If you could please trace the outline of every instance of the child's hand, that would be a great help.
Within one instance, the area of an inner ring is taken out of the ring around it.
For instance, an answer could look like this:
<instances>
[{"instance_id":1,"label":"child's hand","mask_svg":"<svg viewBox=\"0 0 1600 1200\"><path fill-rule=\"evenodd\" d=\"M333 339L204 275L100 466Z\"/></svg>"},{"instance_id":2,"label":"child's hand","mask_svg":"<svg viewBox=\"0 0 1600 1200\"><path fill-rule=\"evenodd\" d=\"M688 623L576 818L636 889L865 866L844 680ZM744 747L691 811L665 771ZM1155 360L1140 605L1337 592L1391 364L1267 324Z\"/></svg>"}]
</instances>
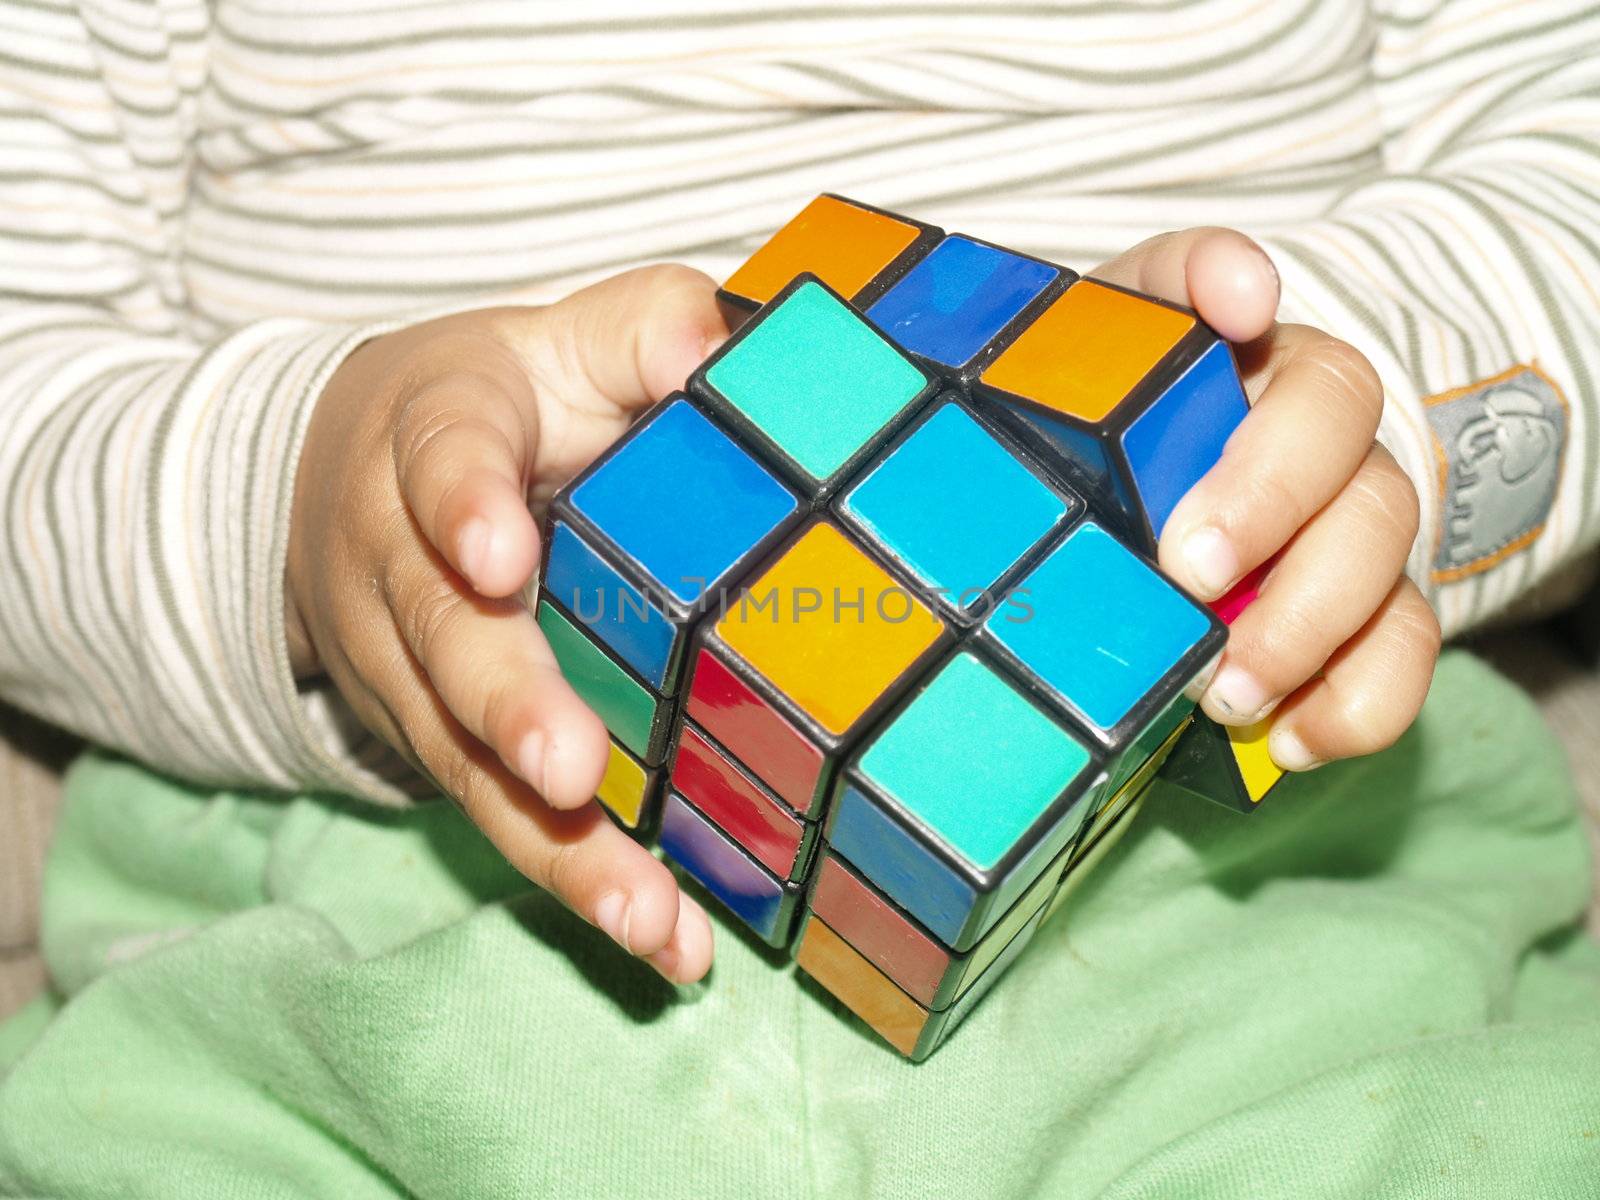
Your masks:
<instances>
[{"instance_id":1,"label":"child's hand","mask_svg":"<svg viewBox=\"0 0 1600 1200\"><path fill-rule=\"evenodd\" d=\"M675 982L697 980L709 967L713 938L704 910L680 892L669 871L590 803L608 760L607 732L561 676L552 653L519 596L539 563L539 531L528 502L537 506L623 432L633 412L674 389L726 334L709 278L684 268L658 267L617 276L549 307L488 309L413 326L365 343L333 375L312 416L297 479L289 546L287 635L297 676L325 670L366 723L438 781L517 868Z\"/></svg>"},{"instance_id":2,"label":"child's hand","mask_svg":"<svg viewBox=\"0 0 1600 1200\"><path fill-rule=\"evenodd\" d=\"M1418 528L1418 500L1410 480L1374 438L1383 402L1382 386L1371 364L1352 346L1314 328L1276 323L1279 281L1267 255L1244 235L1221 229L1197 229L1150 239L1093 274L1196 309L1217 331L1234 342L1253 408L1216 465L1175 509L1161 537L1160 561L1171 574L1203 600L1217 599L1247 572L1282 551L1254 603L1234 621L1225 655L1202 700L1206 713L1230 725L1249 725L1275 711L1268 747L1278 765L1294 771L1388 747L1412 723L1427 692L1440 644L1440 625L1423 595L1402 572Z\"/></svg>"}]
</instances>

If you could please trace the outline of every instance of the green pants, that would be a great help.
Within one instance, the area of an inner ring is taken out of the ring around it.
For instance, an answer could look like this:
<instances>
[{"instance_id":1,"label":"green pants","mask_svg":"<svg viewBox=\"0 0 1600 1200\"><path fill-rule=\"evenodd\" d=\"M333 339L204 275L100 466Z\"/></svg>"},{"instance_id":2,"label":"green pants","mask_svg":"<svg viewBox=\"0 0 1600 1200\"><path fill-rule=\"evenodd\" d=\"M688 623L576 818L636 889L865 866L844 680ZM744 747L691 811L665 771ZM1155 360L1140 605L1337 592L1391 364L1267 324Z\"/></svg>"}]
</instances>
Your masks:
<instances>
[{"instance_id":1,"label":"green pants","mask_svg":"<svg viewBox=\"0 0 1600 1200\"><path fill-rule=\"evenodd\" d=\"M1559 750L1524 699L1475 660L1447 657L1421 723L1393 752L1306 776L1249 819L1159 790L1122 843L945 1047L920 1067L903 1062L788 966L719 922L717 964L707 985L679 994L517 877L448 805L389 815L323 796L276 799L188 790L128 764L91 756L75 768L45 890L46 952L61 994L0 1032L0 1194L81 1198L686 1196L1441 1197L1600 1197L1600 951L1577 930L1590 879L1585 843Z\"/></svg>"}]
</instances>

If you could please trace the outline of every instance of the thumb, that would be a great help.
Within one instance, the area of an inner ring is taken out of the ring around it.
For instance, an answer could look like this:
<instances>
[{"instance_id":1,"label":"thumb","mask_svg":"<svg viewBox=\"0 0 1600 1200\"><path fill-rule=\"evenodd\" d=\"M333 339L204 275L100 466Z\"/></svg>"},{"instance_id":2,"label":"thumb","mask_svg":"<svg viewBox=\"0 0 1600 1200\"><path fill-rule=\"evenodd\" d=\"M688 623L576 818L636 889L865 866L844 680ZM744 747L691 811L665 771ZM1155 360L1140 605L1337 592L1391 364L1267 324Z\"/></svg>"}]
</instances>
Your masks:
<instances>
[{"instance_id":1,"label":"thumb","mask_svg":"<svg viewBox=\"0 0 1600 1200\"><path fill-rule=\"evenodd\" d=\"M1091 276L1196 309L1202 319L1229 341L1240 343L1254 340L1270 328L1277 312L1280 288L1278 274L1269 256L1256 242L1235 230L1201 227L1152 237L1092 271Z\"/></svg>"},{"instance_id":2,"label":"thumb","mask_svg":"<svg viewBox=\"0 0 1600 1200\"><path fill-rule=\"evenodd\" d=\"M541 430L532 467L536 488L559 484L583 468L624 430L636 412L681 387L691 372L729 335L716 300L716 284L706 274L682 265L666 264L635 269L593 284L552 305L536 310L509 310L504 337L520 355L533 387Z\"/></svg>"}]
</instances>

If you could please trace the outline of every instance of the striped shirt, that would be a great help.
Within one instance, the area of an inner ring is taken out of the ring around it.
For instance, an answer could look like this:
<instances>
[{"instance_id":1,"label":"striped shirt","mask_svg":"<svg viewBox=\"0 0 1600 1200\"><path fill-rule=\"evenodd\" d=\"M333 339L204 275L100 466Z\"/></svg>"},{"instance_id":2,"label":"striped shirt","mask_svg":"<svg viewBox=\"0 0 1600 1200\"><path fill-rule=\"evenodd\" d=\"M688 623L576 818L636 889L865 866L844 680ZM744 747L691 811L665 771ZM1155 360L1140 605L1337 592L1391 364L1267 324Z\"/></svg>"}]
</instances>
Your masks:
<instances>
[{"instance_id":1,"label":"striped shirt","mask_svg":"<svg viewBox=\"0 0 1600 1200\"><path fill-rule=\"evenodd\" d=\"M1600 537L1600 10L1589 0L1056 0L871 0L793 5L770 0L591 0L583 5L476 0L5 0L0 23L0 697L171 772L212 783L331 788L397 802L392 764L327 688L296 689L284 650L282 582L294 463L320 386L353 345L420 312L546 298L644 260L685 259L720 277L815 192L833 190L1085 269L1154 231L1204 222L1242 227L1270 247L1284 276L1286 314L1348 338L1374 359L1388 392L1382 436L1419 486L1425 523L1410 564L1451 631L1467 628L1525 594Z\"/></svg>"}]
</instances>

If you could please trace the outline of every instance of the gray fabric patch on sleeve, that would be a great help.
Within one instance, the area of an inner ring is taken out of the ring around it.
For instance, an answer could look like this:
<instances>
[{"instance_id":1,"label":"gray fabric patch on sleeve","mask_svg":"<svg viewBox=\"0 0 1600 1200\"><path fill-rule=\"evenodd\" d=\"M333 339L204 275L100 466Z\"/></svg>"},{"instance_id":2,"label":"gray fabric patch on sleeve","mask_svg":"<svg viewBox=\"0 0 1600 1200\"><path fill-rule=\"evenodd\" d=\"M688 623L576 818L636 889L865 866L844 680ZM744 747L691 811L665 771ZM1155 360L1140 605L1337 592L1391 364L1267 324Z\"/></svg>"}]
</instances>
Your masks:
<instances>
[{"instance_id":1,"label":"gray fabric patch on sleeve","mask_svg":"<svg viewBox=\"0 0 1600 1200\"><path fill-rule=\"evenodd\" d=\"M1440 459L1442 524L1432 566L1434 582L1446 583L1489 570L1530 544L1542 529L1556 497L1568 425L1567 403L1554 384L1533 366L1519 366L1488 380L1426 400L1426 410Z\"/></svg>"}]
</instances>

